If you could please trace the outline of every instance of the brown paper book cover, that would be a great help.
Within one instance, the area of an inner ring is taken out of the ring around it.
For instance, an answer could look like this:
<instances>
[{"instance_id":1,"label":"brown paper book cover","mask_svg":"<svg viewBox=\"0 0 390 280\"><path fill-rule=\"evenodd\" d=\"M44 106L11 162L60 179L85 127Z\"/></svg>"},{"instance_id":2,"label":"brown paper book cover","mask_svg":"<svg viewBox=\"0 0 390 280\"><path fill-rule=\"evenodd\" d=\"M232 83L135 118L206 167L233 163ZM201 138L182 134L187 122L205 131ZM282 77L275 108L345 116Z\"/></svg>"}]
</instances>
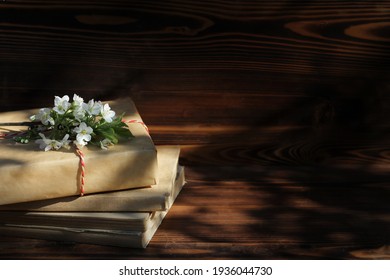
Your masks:
<instances>
[{"instance_id":1,"label":"brown paper book cover","mask_svg":"<svg viewBox=\"0 0 390 280\"><path fill-rule=\"evenodd\" d=\"M62 227L71 228L89 228L109 230L119 230L123 231L128 230L135 230L144 231L151 226L149 224L156 211L150 212L109 212L40 212L5 211L4 211L0 211L0 224L14 224L40 226ZM184 184L184 174L183 167L179 166L177 169L173 164L170 168L178 171L177 177L172 181L163 181L159 184L167 184L166 189L169 189L170 197L167 207L167 210L172 205L172 201L176 196L178 192ZM106 203L113 203L109 198Z\"/></svg>"},{"instance_id":2,"label":"brown paper book cover","mask_svg":"<svg viewBox=\"0 0 390 280\"><path fill-rule=\"evenodd\" d=\"M82 197L76 196L29 202L5 205L0 205L0 216L2 211L28 211L51 212L81 212L86 211L91 212L124 211L162 211L167 209L171 203L172 195L172 190L171 185L174 182L177 175L177 169L180 151L180 146L167 146L156 146L158 167L157 176L159 183L155 185L147 187L130 189L129 190L117 191L86 195Z\"/></svg>"},{"instance_id":3,"label":"brown paper book cover","mask_svg":"<svg viewBox=\"0 0 390 280\"><path fill-rule=\"evenodd\" d=\"M73 149L43 152L35 143L24 144L16 143L11 139L0 139L0 205L78 195L80 191L80 165L79 158ZM86 172L85 190L86 194L148 186L156 184L157 170L157 154L154 144L145 127L141 124L142 120L132 100L129 98L108 102L113 110L118 114L125 113L124 119L130 121L134 120L139 121L128 124L130 130L135 137L121 142L105 150L93 147L84 147L83 151L85 156ZM38 110L26 110L23 111L0 113L0 122L15 122L28 121L30 116ZM26 128L9 127L0 129L0 133L7 133L10 129L17 130Z\"/></svg>"},{"instance_id":4,"label":"brown paper book cover","mask_svg":"<svg viewBox=\"0 0 390 280\"><path fill-rule=\"evenodd\" d=\"M34 223L27 224L20 223L16 217L14 221L8 221L8 223L0 222L0 232L5 235L9 235L27 238L50 240L65 242L72 242L114 246L136 248L145 248L148 244L162 222L185 183L185 179L184 168L180 166L178 169L178 175L175 181L171 186L172 189L170 203L167 210L163 211L145 212L120 212L116 213L108 212L101 212L96 216L92 218L84 216L85 225L74 226L79 223L68 222L60 223L45 223L45 225ZM88 212L85 212L80 215L92 214ZM69 220L73 220L74 216L70 215ZM111 225L111 221L115 221L115 225ZM67 214L66 212L60 214ZM121 214L118 216L114 215ZM106 226L101 225L106 224Z\"/></svg>"}]
</instances>

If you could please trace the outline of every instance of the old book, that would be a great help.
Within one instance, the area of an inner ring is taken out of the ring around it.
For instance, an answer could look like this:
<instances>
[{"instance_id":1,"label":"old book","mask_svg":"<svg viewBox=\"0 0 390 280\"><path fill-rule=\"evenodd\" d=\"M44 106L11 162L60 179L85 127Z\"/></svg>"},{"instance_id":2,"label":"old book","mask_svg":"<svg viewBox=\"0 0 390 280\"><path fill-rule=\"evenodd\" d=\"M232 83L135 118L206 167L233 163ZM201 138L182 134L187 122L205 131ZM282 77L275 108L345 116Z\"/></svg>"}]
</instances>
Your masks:
<instances>
[{"instance_id":1,"label":"old book","mask_svg":"<svg viewBox=\"0 0 390 280\"><path fill-rule=\"evenodd\" d=\"M166 213L160 213L150 229L143 231L125 231L103 230L80 228L70 228L43 226L34 226L14 225L4 226L0 225L0 235L10 235L16 237L38 239L62 242L83 243L90 244L122 247L135 248L146 248L152 238L157 230Z\"/></svg>"},{"instance_id":2,"label":"old book","mask_svg":"<svg viewBox=\"0 0 390 280\"><path fill-rule=\"evenodd\" d=\"M44 223L29 222L25 220L21 222L18 217L14 217L14 220L0 221L0 234L29 238L59 241L64 242L72 242L93 244L115 246L137 248L145 248L148 244L157 230L176 198L185 182L184 167L178 167L178 175L175 181L171 186L172 192L170 203L168 209L164 211L144 212L121 212L117 213L109 212L100 212L91 216L92 212L82 212L79 217L73 213L62 212L58 215L64 218L57 221L51 219ZM53 219L57 216L53 214Z\"/></svg>"},{"instance_id":3,"label":"old book","mask_svg":"<svg viewBox=\"0 0 390 280\"><path fill-rule=\"evenodd\" d=\"M61 212L66 211L70 212L75 211L79 212L88 211L92 212L123 211L160 211L168 209L172 202L172 190L171 186L175 180L177 173L177 169L180 151L180 146L156 146L158 167L157 176L159 183L155 185L141 188L137 188L126 190L87 195L82 197L76 196L29 202L5 205L0 206L0 211L20 211Z\"/></svg>"},{"instance_id":4,"label":"old book","mask_svg":"<svg viewBox=\"0 0 390 280\"><path fill-rule=\"evenodd\" d=\"M16 143L9 139L1 139L0 144L0 205L22 202L48 199L76 195L80 194L80 159L73 150L62 150L45 152L41 151L35 143L23 144ZM157 170L157 153L153 141L142 124L142 120L132 100L128 98L109 102L111 108L119 114L125 113L124 119L132 122L128 124L130 130L135 137L129 140L123 141L107 150L92 147L90 148L84 147L86 170L85 192L86 194L148 186L156 184ZM0 122L16 122L27 121L29 116L37 112L35 110L28 110L24 111L0 113ZM7 133L10 127L0 129L0 133ZM17 130L21 128L15 127L11 129Z\"/></svg>"}]
</instances>

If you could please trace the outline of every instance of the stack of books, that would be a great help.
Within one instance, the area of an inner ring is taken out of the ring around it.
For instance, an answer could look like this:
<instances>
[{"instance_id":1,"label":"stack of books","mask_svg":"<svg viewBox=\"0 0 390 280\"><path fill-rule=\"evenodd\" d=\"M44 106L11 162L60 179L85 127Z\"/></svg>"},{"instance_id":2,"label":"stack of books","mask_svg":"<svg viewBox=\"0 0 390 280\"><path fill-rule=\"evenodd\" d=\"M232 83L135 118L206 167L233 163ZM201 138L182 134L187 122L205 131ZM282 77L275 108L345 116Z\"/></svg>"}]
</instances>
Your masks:
<instances>
[{"instance_id":1,"label":"stack of books","mask_svg":"<svg viewBox=\"0 0 390 280\"><path fill-rule=\"evenodd\" d=\"M24 199L16 203L1 203L0 208L0 234L29 238L61 241L137 248L145 248L152 238L168 212L185 183L184 167L179 165L180 146L155 146L157 167L155 174L155 184L146 186L123 188L87 194L83 196L63 196L40 199ZM10 163L0 159L0 174L2 168L6 168ZM110 168L111 162L106 162L107 168ZM40 179L37 175L36 180L38 184ZM57 182L59 189L61 182ZM127 166L130 170L133 166ZM136 159L142 161L141 157ZM145 177L151 175L146 173Z\"/></svg>"}]
</instances>

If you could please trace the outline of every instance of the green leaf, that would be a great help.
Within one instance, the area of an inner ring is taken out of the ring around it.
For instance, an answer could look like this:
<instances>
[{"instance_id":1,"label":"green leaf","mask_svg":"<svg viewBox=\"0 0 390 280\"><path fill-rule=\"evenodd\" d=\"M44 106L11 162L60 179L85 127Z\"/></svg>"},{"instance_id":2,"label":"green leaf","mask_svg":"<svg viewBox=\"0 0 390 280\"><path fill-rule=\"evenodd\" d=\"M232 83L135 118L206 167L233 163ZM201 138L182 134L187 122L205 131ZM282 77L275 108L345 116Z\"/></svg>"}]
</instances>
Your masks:
<instances>
[{"instance_id":1,"label":"green leaf","mask_svg":"<svg viewBox=\"0 0 390 280\"><path fill-rule=\"evenodd\" d=\"M118 138L116 134L114 129L112 128L108 128L103 130L101 129L100 129L96 132L103 136L103 138L107 138L109 140L114 144L117 144L118 142Z\"/></svg>"},{"instance_id":2,"label":"green leaf","mask_svg":"<svg viewBox=\"0 0 390 280\"><path fill-rule=\"evenodd\" d=\"M126 138L132 138L133 136L133 135L126 125L126 127L116 127L115 130L116 134L121 137Z\"/></svg>"}]
</instances>

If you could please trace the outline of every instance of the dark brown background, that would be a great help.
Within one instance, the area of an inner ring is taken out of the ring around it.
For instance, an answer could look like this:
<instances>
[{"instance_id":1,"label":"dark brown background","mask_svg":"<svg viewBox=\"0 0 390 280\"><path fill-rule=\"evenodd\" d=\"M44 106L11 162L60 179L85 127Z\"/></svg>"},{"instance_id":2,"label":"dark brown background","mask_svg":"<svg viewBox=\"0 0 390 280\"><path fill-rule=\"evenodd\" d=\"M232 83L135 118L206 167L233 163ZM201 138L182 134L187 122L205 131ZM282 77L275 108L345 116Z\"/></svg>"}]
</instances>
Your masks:
<instances>
[{"instance_id":1,"label":"dark brown background","mask_svg":"<svg viewBox=\"0 0 390 280\"><path fill-rule=\"evenodd\" d=\"M389 81L390 1L200 1L185 0L157 1L108 1L86 0L20 1L4 0L0 4L0 112L31 107L51 106L54 95L77 93L86 99L108 100L122 96L132 96L156 144L181 144L182 150L181 163L186 166L188 182L175 204L146 250L133 250L81 244L67 244L35 240L0 237L0 258L254 258L259 259L390 258L389 239L390 120Z\"/></svg>"}]
</instances>

